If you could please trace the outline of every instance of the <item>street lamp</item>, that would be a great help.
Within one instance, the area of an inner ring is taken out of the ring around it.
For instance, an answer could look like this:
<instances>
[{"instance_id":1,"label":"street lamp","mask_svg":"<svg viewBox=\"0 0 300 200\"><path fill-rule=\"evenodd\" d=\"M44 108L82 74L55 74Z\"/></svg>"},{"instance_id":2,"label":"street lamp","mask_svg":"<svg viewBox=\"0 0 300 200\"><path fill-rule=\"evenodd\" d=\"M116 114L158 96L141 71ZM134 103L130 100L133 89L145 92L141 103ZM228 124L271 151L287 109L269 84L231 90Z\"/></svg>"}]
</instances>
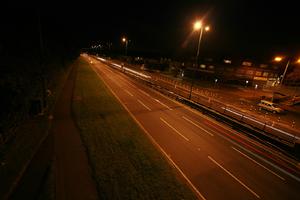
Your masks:
<instances>
[{"instance_id":1,"label":"street lamp","mask_svg":"<svg viewBox=\"0 0 300 200\"><path fill-rule=\"evenodd\" d=\"M126 37L123 37L122 40L123 43L125 43L125 54L127 57L127 51L128 41Z\"/></svg>"},{"instance_id":2,"label":"street lamp","mask_svg":"<svg viewBox=\"0 0 300 200\"><path fill-rule=\"evenodd\" d=\"M291 59L288 59L287 63L285 67L284 74L283 72L281 80L279 84L282 85L284 79L288 68L291 61ZM274 58L274 61L277 62L281 62L283 59L283 57L278 56ZM300 58L295 62L296 63L300 63Z\"/></svg>"},{"instance_id":3,"label":"street lamp","mask_svg":"<svg viewBox=\"0 0 300 200\"><path fill-rule=\"evenodd\" d=\"M216 77L214 81L215 83L215 88L218 81L218 79Z\"/></svg>"},{"instance_id":4,"label":"street lamp","mask_svg":"<svg viewBox=\"0 0 300 200\"><path fill-rule=\"evenodd\" d=\"M253 93L253 96L254 98L258 87L258 84L255 84L255 89Z\"/></svg>"},{"instance_id":5,"label":"street lamp","mask_svg":"<svg viewBox=\"0 0 300 200\"><path fill-rule=\"evenodd\" d=\"M283 82L285 76L290 63L290 59L289 59L285 67L285 69L280 82L279 83L281 86ZM278 56L274 58L274 61L277 62L281 62L283 58L283 57Z\"/></svg>"},{"instance_id":6,"label":"street lamp","mask_svg":"<svg viewBox=\"0 0 300 200\"><path fill-rule=\"evenodd\" d=\"M246 82L245 80L246 86L247 86L249 82L247 79Z\"/></svg>"},{"instance_id":7,"label":"street lamp","mask_svg":"<svg viewBox=\"0 0 300 200\"><path fill-rule=\"evenodd\" d=\"M210 27L208 26L203 27L205 26L203 26L202 21L196 21L194 24L194 29L195 31L199 31L199 37L197 50L196 59L196 64L197 68L199 67L199 63L198 58L199 60L199 52L202 36L203 32L203 28L205 31L209 31L210 29ZM192 78L192 82L190 90L189 99L191 99L193 84L194 84L194 80Z\"/></svg>"}]
</instances>

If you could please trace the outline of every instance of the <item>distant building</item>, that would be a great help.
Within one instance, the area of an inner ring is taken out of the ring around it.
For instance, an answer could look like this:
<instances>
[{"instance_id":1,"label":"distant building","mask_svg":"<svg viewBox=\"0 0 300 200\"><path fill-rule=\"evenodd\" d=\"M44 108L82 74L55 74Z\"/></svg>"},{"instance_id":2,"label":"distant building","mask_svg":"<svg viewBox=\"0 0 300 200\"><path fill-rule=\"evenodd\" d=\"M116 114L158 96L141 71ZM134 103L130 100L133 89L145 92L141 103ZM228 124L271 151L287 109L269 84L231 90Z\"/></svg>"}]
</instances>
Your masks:
<instances>
[{"instance_id":1,"label":"distant building","mask_svg":"<svg viewBox=\"0 0 300 200\"><path fill-rule=\"evenodd\" d=\"M252 62L248 61L241 61L233 63L230 59L224 59L223 62L213 62L215 61L208 62L203 61L199 63L199 67L197 69L192 62L186 62L186 66L189 71L193 71L197 74L196 77L200 79L209 80L215 80L215 78L223 82L229 82L245 84L245 81L249 81L246 83L249 85L257 85L260 87L268 85L271 86L275 84L279 76L279 72L278 67L265 64L256 64Z\"/></svg>"}]
</instances>

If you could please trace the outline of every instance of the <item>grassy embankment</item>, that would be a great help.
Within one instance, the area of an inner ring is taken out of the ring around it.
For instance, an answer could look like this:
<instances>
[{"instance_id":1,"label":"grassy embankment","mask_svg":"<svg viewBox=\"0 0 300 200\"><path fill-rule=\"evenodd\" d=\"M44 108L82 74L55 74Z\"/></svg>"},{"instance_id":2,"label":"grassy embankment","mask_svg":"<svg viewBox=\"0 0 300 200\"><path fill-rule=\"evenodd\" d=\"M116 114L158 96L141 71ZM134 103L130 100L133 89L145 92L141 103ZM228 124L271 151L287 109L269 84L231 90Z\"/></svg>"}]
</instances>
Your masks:
<instances>
[{"instance_id":1,"label":"grassy embankment","mask_svg":"<svg viewBox=\"0 0 300 200\"><path fill-rule=\"evenodd\" d=\"M97 183L100 196L101 199L196 199L196 196L184 182L175 170L166 160L161 153L157 150L143 131L135 122L97 75L88 65L85 61L81 61L78 72L74 94L75 100L73 104L73 109L76 120L81 132L82 139L87 149L92 167L94 177Z\"/></svg>"}]
</instances>

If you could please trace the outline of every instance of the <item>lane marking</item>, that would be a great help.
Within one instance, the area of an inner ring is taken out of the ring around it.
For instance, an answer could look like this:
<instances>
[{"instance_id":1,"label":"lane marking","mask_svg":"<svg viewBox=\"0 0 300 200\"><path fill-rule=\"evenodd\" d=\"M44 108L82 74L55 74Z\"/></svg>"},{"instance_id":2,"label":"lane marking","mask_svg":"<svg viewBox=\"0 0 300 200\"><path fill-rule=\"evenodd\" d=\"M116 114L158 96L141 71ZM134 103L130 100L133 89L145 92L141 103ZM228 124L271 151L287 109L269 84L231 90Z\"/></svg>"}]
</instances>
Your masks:
<instances>
[{"instance_id":1,"label":"lane marking","mask_svg":"<svg viewBox=\"0 0 300 200\"><path fill-rule=\"evenodd\" d=\"M134 95L131 93L126 89L125 90L129 95L133 97Z\"/></svg>"},{"instance_id":2,"label":"lane marking","mask_svg":"<svg viewBox=\"0 0 300 200\"><path fill-rule=\"evenodd\" d=\"M261 156L255 153L250 150L247 149L231 139L221 134L219 134L219 136L228 141L236 146L237 146L258 159L270 165L281 172L299 182L300 182L300 178L296 176L291 173L280 167L275 164L274 164Z\"/></svg>"},{"instance_id":3,"label":"lane marking","mask_svg":"<svg viewBox=\"0 0 300 200\"><path fill-rule=\"evenodd\" d=\"M157 99L153 98L155 101L159 103L165 107L170 110L174 110L168 106Z\"/></svg>"},{"instance_id":4,"label":"lane marking","mask_svg":"<svg viewBox=\"0 0 300 200\"><path fill-rule=\"evenodd\" d=\"M187 141L189 141L189 139L187 138L176 129L167 122L161 117L160 118L161 122L162 121L173 130Z\"/></svg>"},{"instance_id":5,"label":"lane marking","mask_svg":"<svg viewBox=\"0 0 300 200\"><path fill-rule=\"evenodd\" d=\"M285 181L285 178L282 177L268 168L261 164L256 161L242 152L235 148L236 147L231 146L232 150L233 149L239 153L253 162L260 166L268 171L282 180Z\"/></svg>"},{"instance_id":6,"label":"lane marking","mask_svg":"<svg viewBox=\"0 0 300 200\"><path fill-rule=\"evenodd\" d=\"M139 91L146 95L150 97L150 95L146 92L140 89L138 89Z\"/></svg>"},{"instance_id":7,"label":"lane marking","mask_svg":"<svg viewBox=\"0 0 300 200\"><path fill-rule=\"evenodd\" d=\"M212 158L213 157L208 156L209 159L223 170L229 175L233 178L239 183L243 186L250 192L255 196L258 198L259 198L261 197L257 194L251 189L240 180L236 177L230 172L226 169L220 164Z\"/></svg>"},{"instance_id":8,"label":"lane marking","mask_svg":"<svg viewBox=\"0 0 300 200\"><path fill-rule=\"evenodd\" d=\"M147 109L150 111L152 110L141 101L138 99L136 100Z\"/></svg>"},{"instance_id":9,"label":"lane marking","mask_svg":"<svg viewBox=\"0 0 300 200\"><path fill-rule=\"evenodd\" d=\"M165 107L170 110L174 110L168 106L157 99L156 99L152 97L155 101L159 103ZM140 89L138 89L138 90L149 97L150 97L152 96L148 93Z\"/></svg>"},{"instance_id":10,"label":"lane marking","mask_svg":"<svg viewBox=\"0 0 300 200\"><path fill-rule=\"evenodd\" d=\"M200 126L196 123L189 119L184 116L182 116L182 118L189 122L197 127L211 136L215 136L214 135L205 129Z\"/></svg>"},{"instance_id":11,"label":"lane marking","mask_svg":"<svg viewBox=\"0 0 300 200\"><path fill-rule=\"evenodd\" d=\"M167 97L158 92L154 90L152 91L155 92L155 93L169 101L170 101L179 106L191 112L191 114L194 114L209 121L218 126L221 128L223 128L237 136L238 136L247 141L252 143L252 145L254 142L245 136L239 135L235 133L235 132L224 125L219 123L200 113L187 106L186 105ZM223 135L216 132L215 133L224 139L235 145L239 147L250 154L262 161L272 166L281 172L299 182L300 182L300 178L282 168L276 164L274 164L256 153L253 152L245 148L238 144L230 138L223 136ZM101 79L102 79L96 70L91 66L91 67L100 78ZM120 78L126 82L129 82L123 78L125 77L120 76ZM104 64L105 68L109 68L108 66ZM129 83L127 83L134 87L135 87L133 84ZM148 96L150 95L146 93L147 97ZM143 91L139 89L142 93ZM259 146L261 146L257 144L254 144ZM96 66L96 68L100 68L98 67Z\"/></svg>"},{"instance_id":12,"label":"lane marking","mask_svg":"<svg viewBox=\"0 0 300 200\"><path fill-rule=\"evenodd\" d=\"M276 154L276 156L285 161L293 165L294 165L294 163L288 160L277 152L271 149L267 146L263 145L258 142L256 142L252 140L248 137L244 135L241 135L237 133L233 130L227 127L223 124L221 124L216 121L214 121L208 117L197 112L188 107L185 106L187 105L183 105L183 107L195 114L198 115L198 116L206 119L212 123L220 127L221 128L223 128L231 133L232 133L240 138L245 140L256 146L258 146L263 149L269 153L273 155ZM220 136L222 135L220 133L216 133ZM297 181L300 181L300 179L298 179L296 178ZM177 103L176 100L175 103Z\"/></svg>"},{"instance_id":13,"label":"lane marking","mask_svg":"<svg viewBox=\"0 0 300 200\"><path fill-rule=\"evenodd\" d=\"M95 69L91 67L93 70L97 75L103 82L112 93L125 109L134 120L139 126L144 131L151 141L162 153L166 158L169 163L174 166L174 167L185 180L191 188L201 199L206 200L206 199L192 182L184 173L180 168L171 158L161 146L155 140L152 136L137 119L130 111L129 109L121 100L112 89L104 79L100 75Z\"/></svg>"}]
</instances>

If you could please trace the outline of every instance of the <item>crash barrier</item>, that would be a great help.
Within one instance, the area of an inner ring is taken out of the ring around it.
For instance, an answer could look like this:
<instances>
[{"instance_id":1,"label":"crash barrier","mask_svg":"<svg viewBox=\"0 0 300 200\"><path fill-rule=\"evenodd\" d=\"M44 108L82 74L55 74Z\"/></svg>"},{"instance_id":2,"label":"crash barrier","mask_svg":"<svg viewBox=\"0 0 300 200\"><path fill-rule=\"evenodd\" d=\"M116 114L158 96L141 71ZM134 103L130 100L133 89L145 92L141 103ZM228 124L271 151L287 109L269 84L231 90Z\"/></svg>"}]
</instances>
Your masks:
<instances>
[{"instance_id":1,"label":"crash barrier","mask_svg":"<svg viewBox=\"0 0 300 200\"><path fill-rule=\"evenodd\" d=\"M191 98L189 98L189 91L180 87L175 87L175 86L164 81L160 81L159 79L152 79L151 76L141 73L118 64L109 62L102 58L94 57L95 58L114 68L119 70L135 78L139 81L142 82L156 90L164 94L190 106L201 110L207 112L214 117L220 118L228 123L234 124L236 126L241 126L253 132L254 131L257 133L262 134L277 141L281 143L300 150L300 137L296 134L300 135L295 129L290 129L278 123L266 120L262 122L257 119L257 117L252 116L248 113L242 112L239 109L209 97L199 94L192 93Z\"/></svg>"}]
</instances>

